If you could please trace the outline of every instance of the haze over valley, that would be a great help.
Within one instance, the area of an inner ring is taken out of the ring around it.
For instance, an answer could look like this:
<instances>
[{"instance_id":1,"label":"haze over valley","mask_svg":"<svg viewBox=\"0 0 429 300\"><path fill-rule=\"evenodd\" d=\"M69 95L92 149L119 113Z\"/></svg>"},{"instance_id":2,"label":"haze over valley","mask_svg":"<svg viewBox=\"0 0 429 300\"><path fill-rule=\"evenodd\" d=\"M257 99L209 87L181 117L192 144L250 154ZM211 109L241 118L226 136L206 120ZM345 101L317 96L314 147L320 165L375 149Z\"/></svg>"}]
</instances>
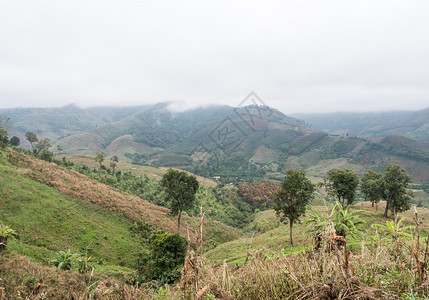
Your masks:
<instances>
[{"instance_id":1,"label":"haze over valley","mask_svg":"<svg viewBox=\"0 0 429 300\"><path fill-rule=\"evenodd\" d=\"M5 1L0 7L0 300L7 299L158 299L227 300L238 299L429 299L429 42L427 38L429 2L425 1L233 1L30 1Z\"/></svg>"}]
</instances>

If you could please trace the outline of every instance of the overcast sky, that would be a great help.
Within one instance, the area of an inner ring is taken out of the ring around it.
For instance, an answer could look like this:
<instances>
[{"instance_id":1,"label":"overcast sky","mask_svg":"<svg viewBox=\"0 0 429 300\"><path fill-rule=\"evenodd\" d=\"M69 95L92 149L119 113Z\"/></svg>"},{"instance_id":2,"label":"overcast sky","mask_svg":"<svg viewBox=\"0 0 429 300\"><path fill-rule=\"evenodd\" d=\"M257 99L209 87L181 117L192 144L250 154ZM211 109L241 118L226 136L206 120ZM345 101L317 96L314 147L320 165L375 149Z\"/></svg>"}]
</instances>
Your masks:
<instances>
[{"instance_id":1,"label":"overcast sky","mask_svg":"<svg viewBox=\"0 0 429 300\"><path fill-rule=\"evenodd\" d=\"M236 106L252 91L256 92L267 105L275 107L285 113L308 112L392 110L429 108L429 1L375 1L319 1L296 0L292 1L161 1L102 0L42 1L0 0L0 107L59 106L75 103L80 106L119 105L131 105L171 101L178 101L182 107L216 103Z\"/></svg>"}]
</instances>

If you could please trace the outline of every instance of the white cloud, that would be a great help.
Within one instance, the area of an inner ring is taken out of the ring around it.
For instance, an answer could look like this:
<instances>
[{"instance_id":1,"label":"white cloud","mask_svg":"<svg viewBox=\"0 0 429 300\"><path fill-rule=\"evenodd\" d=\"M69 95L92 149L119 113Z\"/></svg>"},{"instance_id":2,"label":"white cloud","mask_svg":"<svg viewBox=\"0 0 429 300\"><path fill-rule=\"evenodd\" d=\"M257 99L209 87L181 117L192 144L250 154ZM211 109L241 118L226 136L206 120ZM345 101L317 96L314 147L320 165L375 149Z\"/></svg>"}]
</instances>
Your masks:
<instances>
[{"instance_id":1,"label":"white cloud","mask_svg":"<svg viewBox=\"0 0 429 300\"><path fill-rule=\"evenodd\" d=\"M178 107L191 107L210 103L236 105L253 90L269 105L274 106L287 113L308 111L417 109L429 106L429 92L427 85L429 78L429 41L427 37L429 1L179 1L29 1L4 1L0 5L0 107L31 106L61 106L73 102L83 106L106 105L129 105L167 101L183 101Z\"/></svg>"}]
</instances>

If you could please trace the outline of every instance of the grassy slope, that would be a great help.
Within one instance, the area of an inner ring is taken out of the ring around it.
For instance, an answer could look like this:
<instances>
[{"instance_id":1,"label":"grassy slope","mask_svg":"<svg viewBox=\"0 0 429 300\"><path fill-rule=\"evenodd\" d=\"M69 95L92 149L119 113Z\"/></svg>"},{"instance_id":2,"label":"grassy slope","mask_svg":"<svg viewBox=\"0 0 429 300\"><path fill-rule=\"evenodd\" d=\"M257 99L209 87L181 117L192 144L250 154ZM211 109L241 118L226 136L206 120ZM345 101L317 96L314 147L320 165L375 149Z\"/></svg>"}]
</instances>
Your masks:
<instances>
[{"instance_id":1,"label":"grassy slope","mask_svg":"<svg viewBox=\"0 0 429 300\"><path fill-rule=\"evenodd\" d=\"M245 237L226 243L206 252L205 256L216 264L222 264L225 259L228 264L243 264L247 256L246 245L250 253L254 253L259 250L266 249L269 253L276 254L282 253L287 254L299 253L313 245L312 235L308 233L306 224L297 224L293 226L294 241L295 247L290 247L289 232L289 225L284 225L261 234L255 233L249 234ZM369 203L365 202L356 204L356 209L363 209L364 211L361 216L366 222L360 226L362 234L367 229L369 229L371 225L376 223L385 225L385 219L383 218L384 204L380 204L377 211L371 207ZM419 218L422 222L420 230L423 237L429 235L429 210L418 207ZM268 220L277 220L274 210L270 210L260 212L255 214L254 222ZM413 210L398 215L405 218L406 224L413 225ZM364 237L358 235L357 240L351 239L349 245L352 249L359 246ZM322 206L313 207L318 211L326 211L326 207ZM303 216L301 220L306 219Z\"/></svg>"},{"instance_id":2,"label":"grassy slope","mask_svg":"<svg viewBox=\"0 0 429 300\"><path fill-rule=\"evenodd\" d=\"M142 241L132 235L129 229L132 223L137 220L150 221L158 228L171 232L176 232L176 218L169 215L169 210L149 203L137 197L116 191L104 185L92 180L76 172L65 169L54 164L34 159L25 155L12 151L8 159L13 163L7 162L5 153L2 154L0 166L0 201L0 219L18 231L21 239L11 242L10 247L21 253L40 260L45 260L51 258L54 251L70 248L75 251L82 251L92 242L90 248L97 257L105 259L110 264L134 267L136 262L135 255L141 248ZM219 222L207 221L209 226L212 230L206 232L206 239L219 243L238 238L239 231ZM182 235L186 234L186 225L196 228L197 218L183 217Z\"/></svg>"},{"instance_id":3,"label":"grassy slope","mask_svg":"<svg viewBox=\"0 0 429 300\"><path fill-rule=\"evenodd\" d=\"M25 170L0 163L0 188L2 192L0 198L0 218L4 223L9 225L19 233L19 240L11 240L9 247L22 254L27 255L39 261L43 261L52 258L55 251L69 249L75 252L83 252L90 243L89 250L98 259L102 258L109 264L134 267L136 263L136 253L142 249L142 240L130 231L131 222L124 217L107 209L60 192L54 188L38 182L24 176Z\"/></svg>"}]
</instances>

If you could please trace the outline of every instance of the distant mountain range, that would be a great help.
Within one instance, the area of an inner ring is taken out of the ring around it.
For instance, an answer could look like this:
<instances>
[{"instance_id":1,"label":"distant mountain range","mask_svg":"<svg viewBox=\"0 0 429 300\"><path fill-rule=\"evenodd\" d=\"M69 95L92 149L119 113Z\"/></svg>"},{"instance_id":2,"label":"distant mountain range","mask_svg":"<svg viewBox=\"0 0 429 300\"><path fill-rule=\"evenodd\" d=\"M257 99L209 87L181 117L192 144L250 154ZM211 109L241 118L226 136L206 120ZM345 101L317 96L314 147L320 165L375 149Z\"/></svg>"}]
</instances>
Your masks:
<instances>
[{"instance_id":1,"label":"distant mountain range","mask_svg":"<svg viewBox=\"0 0 429 300\"><path fill-rule=\"evenodd\" d=\"M290 117L270 107L254 106L235 108L228 106L214 106L179 112L170 111L168 102L137 107L111 107L82 109L72 105L61 108L50 108L16 109L0 111L11 118L14 126L10 134L17 134L23 142L23 134L27 131L32 131L40 137L49 137L55 145L61 146L63 154L93 154L102 152L109 156L115 154L124 160L146 165L182 168L206 177L218 176L223 183L266 178L278 180L283 178L285 170L289 168L305 169L315 179L323 178L332 167L350 168L361 174L369 168L382 171L388 163L397 163L406 168L416 182L429 182L429 143L429 111L355 114L341 113L322 115L297 115Z\"/></svg>"},{"instance_id":2,"label":"distant mountain range","mask_svg":"<svg viewBox=\"0 0 429 300\"><path fill-rule=\"evenodd\" d=\"M306 121L314 128L332 134L338 134L343 135L348 134L353 136L374 137L385 137L391 135L401 135L427 142L429 142L429 108L417 111L398 111L374 113L373 112L363 113L356 113L344 112L317 114L295 114L292 116Z\"/></svg>"},{"instance_id":3,"label":"distant mountain range","mask_svg":"<svg viewBox=\"0 0 429 300\"><path fill-rule=\"evenodd\" d=\"M10 135L15 135L19 137L23 145L26 145L24 134L29 131L34 133L41 137L48 137L54 142L68 135L90 129L117 121L127 117L144 108L146 106L132 107L104 107L80 108L72 104L63 107L55 108L24 108L0 109L0 113L4 114L11 118L12 124Z\"/></svg>"}]
</instances>

